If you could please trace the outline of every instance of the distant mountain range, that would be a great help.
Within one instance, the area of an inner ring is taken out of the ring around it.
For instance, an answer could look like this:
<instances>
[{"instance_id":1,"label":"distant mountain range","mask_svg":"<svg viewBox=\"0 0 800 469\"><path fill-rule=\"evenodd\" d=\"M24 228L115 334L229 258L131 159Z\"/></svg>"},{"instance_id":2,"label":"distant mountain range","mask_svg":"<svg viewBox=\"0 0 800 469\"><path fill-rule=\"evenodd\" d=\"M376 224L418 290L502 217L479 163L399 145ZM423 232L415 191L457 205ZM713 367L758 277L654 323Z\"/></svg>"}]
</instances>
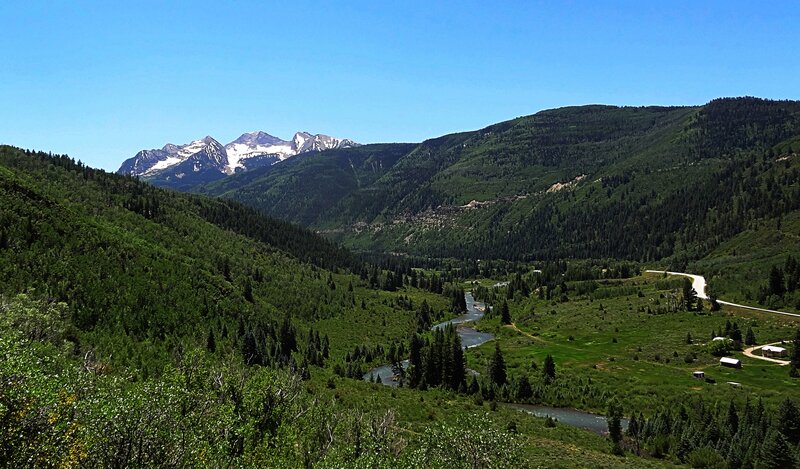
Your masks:
<instances>
[{"instance_id":1,"label":"distant mountain range","mask_svg":"<svg viewBox=\"0 0 800 469\"><path fill-rule=\"evenodd\" d=\"M116 173L137 176L154 184L178 189L187 188L197 184L210 182L238 172L271 165L301 153L356 147L358 143L348 139L340 139L321 134L311 134L307 132L296 132L290 142L261 131L244 133L240 137L224 146L217 140L209 136L183 145L167 144L160 149L143 150L124 162Z\"/></svg>"}]
</instances>

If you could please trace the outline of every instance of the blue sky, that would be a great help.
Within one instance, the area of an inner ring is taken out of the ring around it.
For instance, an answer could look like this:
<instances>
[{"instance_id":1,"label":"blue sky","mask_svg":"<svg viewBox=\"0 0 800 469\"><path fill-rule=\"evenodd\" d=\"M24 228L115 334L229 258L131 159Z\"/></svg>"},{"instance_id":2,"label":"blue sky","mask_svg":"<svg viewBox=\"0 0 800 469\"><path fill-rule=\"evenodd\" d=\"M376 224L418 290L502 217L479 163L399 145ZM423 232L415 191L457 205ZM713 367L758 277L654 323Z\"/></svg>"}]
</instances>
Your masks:
<instances>
[{"instance_id":1,"label":"blue sky","mask_svg":"<svg viewBox=\"0 0 800 469\"><path fill-rule=\"evenodd\" d=\"M226 144L244 131L262 130L286 139L299 130L351 138L361 142L417 141L455 131L470 130L547 108L593 103L628 105L663 104L701 104L716 97L745 95L800 100L800 2L679 1L459 2L220 2L47 2L5 0L0 6L0 143L69 154L91 165L112 170L140 149L187 142L209 134Z\"/></svg>"}]
</instances>

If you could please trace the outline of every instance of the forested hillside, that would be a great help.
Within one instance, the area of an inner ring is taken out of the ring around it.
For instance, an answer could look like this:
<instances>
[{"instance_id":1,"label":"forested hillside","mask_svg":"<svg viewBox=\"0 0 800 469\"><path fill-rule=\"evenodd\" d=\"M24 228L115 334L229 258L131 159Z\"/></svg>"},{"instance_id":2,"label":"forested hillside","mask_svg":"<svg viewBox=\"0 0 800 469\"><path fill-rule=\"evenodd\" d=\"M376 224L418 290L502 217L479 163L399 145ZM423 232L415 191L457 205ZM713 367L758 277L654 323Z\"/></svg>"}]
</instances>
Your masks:
<instances>
[{"instance_id":1,"label":"forested hillside","mask_svg":"<svg viewBox=\"0 0 800 469\"><path fill-rule=\"evenodd\" d=\"M706 256L720 244L752 226L789 214L800 205L800 164L796 155L800 148L800 103L793 101L770 101L753 98L718 99L699 107L639 107L585 106L551 110L490 126L478 131L445 136L413 146L385 145L311 155L196 189L201 192L235 199L274 216L308 225L358 250L399 252L437 257L522 259L595 258L611 257L649 262L667 259L678 265Z\"/></svg>"},{"instance_id":2,"label":"forested hillside","mask_svg":"<svg viewBox=\"0 0 800 469\"><path fill-rule=\"evenodd\" d=\"M385 298L366 287L366 268L340 247L307 230L267 217L237 203L162 190L136 180L91 169L67 157L1 147L0 158L0 294L13 295L26 292L33 297L69 304L69 339L76 355L91 353L122 366L129 366L145 374L162 368L171 352L184 347L215 345L222 352L258 348L257 359L265 363L288 362L297 345L285 345L288 337L299 333L317 321L370 311L388 313ZM401 336L412 330L413 319L404 313L387 318ZM330 345L335 352L352 346L348 338ZM372 269L373 277L384 278L380 271Z\"/></svg>"},{"instance_id":3,"label":"forested hillside","mask_svg":"<svg viewBox=\"0 0 800 469\"><path fill-rule=\"evenodd\" d=\"M91 169L69 158L3 146L0 155L0 383L0 467L150 467L155 466L202 467L439 467L470 460L494 467L520 467L521 439L508 429L515 412L506 410L490 417L463 397L455 401L441 389L426 398L409 389L395 390L364 382L361 375L370 367L404 357L406 338L463 307L464 291L445 273L415 271L399 264L366 265L316 234L266 217L236 203L158 189L136 180ZM612 458L601 437L584 437L581 430L561 430L558 437L565 445L582 440L586 454L606 463ZM543 428L541 423L527 420L519 424L520 432ZM531 457L542 445L534 444L524 451Z\"/></svg>"}]
</instances>

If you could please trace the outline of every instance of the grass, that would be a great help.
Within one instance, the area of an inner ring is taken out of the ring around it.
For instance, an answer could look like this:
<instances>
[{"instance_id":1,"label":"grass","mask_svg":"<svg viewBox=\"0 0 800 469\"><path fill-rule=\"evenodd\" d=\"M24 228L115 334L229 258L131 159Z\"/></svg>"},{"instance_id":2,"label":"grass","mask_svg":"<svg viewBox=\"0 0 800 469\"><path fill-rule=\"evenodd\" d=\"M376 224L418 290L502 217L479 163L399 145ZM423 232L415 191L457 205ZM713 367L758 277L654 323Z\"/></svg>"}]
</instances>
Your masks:
<instances>
[{"instance_id":1,"label":"grass","mask_svg":"<svg viewBox=\"0 0 800 469\"><path fill-rule=\"evenodd\" d=\"M743 361L742 369L725 368L707 350L705 343L710 341L712 332L724 328L726 321L736 322L743 333L751 326L760 344L791 338L800 322L791 318L764 313L727 309L715 313L678 312L663 314L647 314L646 309L664 301L671 291L656 289L665 284L656 279L640 277L617 283L617 292L638 292L597 300L586 296L559 303L529 298L509 303L515 327L501 326L496 318L479 322L479 328L497 334L511 376L527 375L533 382L538 382L540 373L531 364L541 365L546 355L551 354L556 361L559 385L557 392L543 392L541 397L545 403L570 406L603 413L610 397L615 396L623 402L626 413L633 411L648 413L656 406L669 402L684 402L696 396L712 401L763 399L767 405L775 405L786 396L800 394L800 380L789 378L787 367L744 356L739 350L730 355ZM468 367L484 371L494 347L488 344L468 352ZM691 371L701 370L717 383L702 382L692 378ZM725 384L728 380L741 383L741 387L735 388ZM694 343L686 344L687 333L691 334ZM686 356L696 356L692 363L685 363ZM579 392L570 391L578 386Z\"/></svg>"},{"instance_id":2,"label":"grass","mask_svg":"<svg viewBox=\"0 0 800 469\"><path fill-rule=\"evenodd\" d=\"M470 397L437 389L422 391L405 388L394 388L350 379L334 378L335 388L329 388L326 383L330 377L329 370L315 368L308 388L310 392L325 398L334 398L346 407L382 412L391 409L395 411L398 420L410 438L438 422L453 421L462 414L486 414L498 428L507 428L513 422L522 441L522 452L526 467L575 467L577 460L583 467L664 467L670 465L668 461L637 458L631 455L620 457L611 454L611 448L607 439L590 431L559 424L552 428L546 427L542 419L502 406L492 410L489 401L478 404Z\"/></svg>"}]
</instances>

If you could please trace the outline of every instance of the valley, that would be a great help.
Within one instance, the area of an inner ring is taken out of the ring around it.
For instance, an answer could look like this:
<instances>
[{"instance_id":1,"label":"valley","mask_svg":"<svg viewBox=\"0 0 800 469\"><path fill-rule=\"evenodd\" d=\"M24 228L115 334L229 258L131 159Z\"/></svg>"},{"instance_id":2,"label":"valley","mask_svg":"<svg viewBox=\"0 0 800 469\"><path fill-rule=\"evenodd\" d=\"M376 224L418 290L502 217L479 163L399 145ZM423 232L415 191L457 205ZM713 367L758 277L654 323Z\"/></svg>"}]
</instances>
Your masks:
<instances>
[{"instance_id":1,"label":"valley","mask_svg":"<svg viewBox=\"0 0 800 469\"><path fill-rule=\"evenodd\" d=\"M192 0L179 2L0 2L0 90L0 468L453 469L615 468L800 469L800 96L797 36L800 2L241 2Z\"/></svg>"},{"instance_id":2,"label":"valley","mask_svg":"<svg viewBox=\"0 0 800 469\"><path fill-rule=\"evenodd\" d=\"M66 465L149 466L168 459L178 466L436 467L474 459L482 467L590 466L645 467L736 463L748 468L794 457L800 436L795 427L800 391L800 244L798 141L800 108L796 102L734 98L691 107L634 107L590 106L558 109L416 144L378 144L317 148L241 171L223 169L247 149L234 146L230 152L212 138L166 147L129 164L143 173L114 174L91 168L67 156L0 146L0 350L0 376L7 385L0 392L0 462L64 460ZM157 173L204 160L214 179L162 185ZM243 134L238 145L257 146L284 145L266 133ZM765 343L780 346L784 355L771 361L762 356Z\"/></svg>"}]
</instances>

